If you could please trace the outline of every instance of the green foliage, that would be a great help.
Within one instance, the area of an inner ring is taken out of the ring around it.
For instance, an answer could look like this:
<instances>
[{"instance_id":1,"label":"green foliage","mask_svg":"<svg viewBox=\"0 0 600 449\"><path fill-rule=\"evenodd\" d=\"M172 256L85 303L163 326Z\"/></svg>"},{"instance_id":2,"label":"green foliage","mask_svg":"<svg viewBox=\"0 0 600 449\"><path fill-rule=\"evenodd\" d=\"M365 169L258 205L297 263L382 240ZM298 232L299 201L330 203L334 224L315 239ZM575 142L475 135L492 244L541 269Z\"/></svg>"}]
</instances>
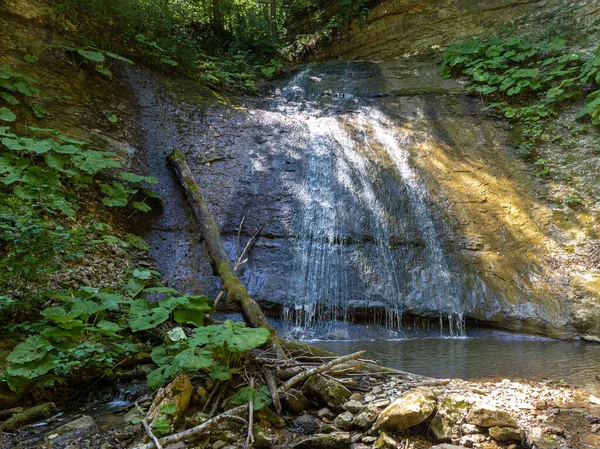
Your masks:
<instances>
[{"instance_id":1,"label":"green foliage","mask_svg":"<svg viewBox=\"0 0 600 449\"><path fill-rule=\"evenodd\" d=\"M112 72L110 69L115 63L120 62L128 64L133 64L133 61L120 55L91 46L83 47L79 47L59 46L63 49L70 53L74 68L78 68L85 63L90 63L97 72L110 78L113 76Z\"/></svg>"},{"instance_id":2,"label":"green foliage","mask_svg":"<svg viewBox=\"0 0 600 449\"><path fill-rule=\"evenodd\" d=\"M62 135L58 130L25 126L26 134L19 135L6 125L0 129L0 235L0 269L13 275L31 277L62 268L69 261L83 256L82 248L86 247L86 234L93 232L87 225L64 219L69 218L74 220L80 207L79 199L83 191L94 188L97 175L102 174L104 179L113 170L121 167L115 153L87 149L85 142ZM155 178L120 172L118 176L123 182L114 181L110 184L101 184L101 191L107 195L102 202L109 207L131 205L132 210L149 211L148 200L159 196L142 185L157 183ZM0 91L4 100L12 107L27 102L29 98L39 94L35 80L12 71L7 67L0 67ZM6 121L15 121L18 115L7 107L1 107L0 118ZM100 60L101 53L94 54L82 53L93 60Z\"/></svg>"},{"instance_id":3,"label":"green foliage","mask_svg":"<svg viewBox=\"0 0 600 449\"><path fill-rule=\"evenodd\" d=\"M55 302L53 306L42 309L40 313L41 319L32 331L36 332L14 348L7 358L9 365L6 378L11 388L18 389L24 379L47 384L57 380L62 375L84 369L102 372L113 367L120 358L139 351L141 346L130 341L131 332L150 331L170 319L176 323L190 323L201 326L204 321L204 314L212 311L212 301L204 296L186 296L170 288L151 286L157 283L158 272L144 269L135 269L130 279L140 283L140 290L131 291L128 284L123 292L87 287L83 287L73 293L52 291L46 294ZM185 354L179 356L183 369L198 366L198 360L184 360ZM185 319L178 318L176 314L185 310ZM147 300L160 295L160 300L152 303Z\"/></svg>"},{"instance_id":4,"label":"green foliage","mask_svg":"<svg viewBox=\"0 0 600 449\"><path fill-rule=\"evenodd\" d=\"M442 75L447 78L454 76L466 78L468 90L490 100L490 107L499 111L507 118L515 123L523 137L519 151L527 156L531 154L533 144L542 139L551 118L557 116L562 105L581 98L586 90L597 88L600 83L600 46L591 57L585 53L570 51L564 38L558 37L535 42L525 37L513 37L507 40L495 39L485 42L475 39L447 48L442 67ZM589 117L594 125L600 124L600 90L595 90L584 98L585 105L576 118ZM546 161L539 159L535 164L540 167L534 172L534 176L544 176L551 173Z\"/></svg>"},{"instance_id":5,"label":"green foliage","mask_svg":"<svg viewBox=\"0 0 600 449\"><path fill-rule=\"evenodd\" d=\"M192 336L183 338L180 331L169 335L166 343L162 346L154 347L152 351L152 359L159 367L148 375L148 385L153 388L158 388L169 379L182 372L192 372L200 370L208 371L212 378L220 381L229 380L236 371L236 365L244 353L265 343L270 335L269 330L262 328L255 329L246 327L241 323L237 323L229 320L220 325L214 325L196 328Z\"/></svg>"},{"instance_id":6,"label":"green foliage","mask_svg":"<svg viewBox=\"0 0 600 449\"><path fill-rule=\"evenodd\" d=\"M254 411L260 410L271 403L271 397L267 386L262 385L259 389L255 389L248 385L238 390L232 399L232 403L236 405L240 405L252 402Z\"/></svg>"}]
</instances>

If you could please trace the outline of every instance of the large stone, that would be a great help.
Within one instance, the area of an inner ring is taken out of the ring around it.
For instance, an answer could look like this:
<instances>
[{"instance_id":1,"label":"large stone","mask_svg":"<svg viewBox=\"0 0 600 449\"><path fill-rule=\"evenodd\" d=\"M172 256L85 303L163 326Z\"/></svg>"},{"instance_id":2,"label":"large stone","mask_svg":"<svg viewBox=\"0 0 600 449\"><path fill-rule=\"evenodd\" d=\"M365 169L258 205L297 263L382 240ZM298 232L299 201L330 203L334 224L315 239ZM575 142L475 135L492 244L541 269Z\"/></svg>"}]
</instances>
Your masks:
<instances>
[{"instance_id":1,"label":"large stone","mask_svg":"<svg viewBox=\"0 0 600 449\"><path fill-rule=\"evenodd\" d=\"M298 414L310 408L311 404L302 391L294 389L290 389L281 396L282 403L285 409L292 414Z\"/></svg>"},{"instance_id":2,"label":"large stone","mask_svg":"<svg viewBox=\"0 0 600 449\"><path fill-rule=\"evenodd\" d=\"M374 426L375 429L388 430L394 432L402 432L426 420L434 411L436 407L436 398L431 389L425 388L418 388L407 392L398 398L384 410L380 414Z\"/></svg>"},{"instance_id":3,"label":"large stone","mask_svg":"<svg viewBox=\"0 0 600 449\"><path fill-rule=\"evenodd\" d=\"M31 423L45 419L56 414L58 411L56 405L52 402L47 403L32 407L21 412L15 415L4 422L1 427L2 431L7 432L11 432L19 428Z\"/></svg>"},{"instance_id":4,"label":"large stone","mask_svg":"<svg viewBox=\"0 0 600 449\"><path fill-rule=\"evenodd\" d=\"M438 409L434 418L432 419L430 428L434 435L437 441L442 441L449 440L453 438L459 438L461 435L461 424L464 418L468 414L470 404L465 396L456 394L449 394L438 401Z\"/></svg>"},{"instance_id":5,"label":"large stone","mask_svg":"<svg viewBox=\"0 0 600 449\"><path fill-rule=\"evenodd\" d=\"M364 404L358 400L350 400L343 405L343 409L352 413L358 413L364 406Z\"/></svg>"},{"instance_id":6,"label":"large stone","mask_svg":"<svg viewBox=\"0 0 600 449\"><path fill-rule=\"evenodd\" d=\"M490 405L484 404L477 404L471 408L471 409L467 416L467 421L468 423L483 427L517 427L516 423L514 420L506 411L498 409Z\"/></svg>"},{"instance_id":7,"label":"large stone","mask_svg":"<svg viewBox=\"0 0 600 449\"><path fill-rule=\"evenodd\" d=\"M303 414L294 419L291 424L292 429L302 434L308 435L316 433L320 429L321 425L320 421L308 414Z\"/></svg>"},{"instance_id":8,"label":"large stone","mask_svg":"<svg viewBox=\"0 0 600 449\"><path fill-rule=\"evenodd\" d=\"M335 432L327 434L318 434L301 441L292 446L293 449L348 449L351 443L351 438L349 433L343 432Z\"/></svg>"},{"instance_id":9,"label":"large stone","mask_svg":"<svg viewBox=\"0 0 600 449\"><path fill-rule=\"evenodd\" d=\"M351 395L350 391L340 383L332 379L326 378L320 375L317 375L306 383L303 389L303 391L307 396L316 400L320 403L336 410L342 410L343 406L348 400Z\"/></svg>"},{"instance_id":10,"label":"large stone","mask_svg":"<svg viewBox=\"0 0 600 449\"><path fill-rule=\"evenodd\" d=\"M98 428L93 418L89 416L85 415L60 427L51 433L48 438L54 444L58 444L62 442L72 442L76 439L84 438L95 432Z\"/></svg>"},{"instance_id":11,"label":"large stone","mask_svg":"<svg viewBox=\"0 0 600 449\"><path fill-rule=\"evenodd\" d=\"M148 421L151 422L164 415L167 421L171 426L172 431L180 420L183 414L188 408L193 391L193 387L187 374L181 374L174 380L165 387L159 389L150 407L148 414ZM172 414L161 414L161 408L170 403L176 404L176 411Z\"/></svg>"},{"instance_id":12,"label":"large stone","mask_svg":"<svg viewBox=\"0 0 600 449\"><path fill-rule=\"evenodd\" d=\"M501 442L517 441L521 441L524 437L524 431L517 428L509 427L491 427L489 430L489 435L495 440Z\"/></svg>"},{"instance_id":13,"label":"large stone","mask_svg":"<svg viewBox=\"0 0 600 449\"><path fill-rule=\"evenodd\" d=\"M355 417L353 421L353 425L360 429L367 429L371 427L376 421L379 415L379 409L374 405L370 404L365 407L363 407L360 411Z\"/></svg>"},{"instance_id":14,"label":"large stone","mask_svg":"<svg viewBox=\"0 0 600 449\"><path fill-rule=\"evenodd\" d=\"M347 411L342 413L335 418L333 422L334 426L342 430L351 430L353 426L353 422L354 416L351 412Z\"/></svg>"}]
</instances>

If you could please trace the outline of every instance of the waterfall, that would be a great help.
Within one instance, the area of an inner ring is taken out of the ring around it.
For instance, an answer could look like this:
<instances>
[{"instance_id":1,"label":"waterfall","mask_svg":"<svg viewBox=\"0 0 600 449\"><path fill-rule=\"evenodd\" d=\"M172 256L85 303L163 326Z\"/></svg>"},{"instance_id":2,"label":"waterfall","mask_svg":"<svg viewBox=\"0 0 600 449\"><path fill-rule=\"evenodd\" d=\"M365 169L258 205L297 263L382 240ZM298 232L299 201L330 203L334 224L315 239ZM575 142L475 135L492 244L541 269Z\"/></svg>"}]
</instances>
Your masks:
<instances>
[{"instance_id":1,"label":"waterfall","mask_svg":"<svg viewBox=\"0 0 600 449\"><path fill-rule=\"evenodd\" d=\"M301 180L290 186L297 202L297 214L295 222L295 255L296 285L289 285L294 296L284 304L284 318L302 332L315 336L310 330L321 324L345 322L349 319L350 310L366 310L366 320L395 330L401 327L403 314L406 310L423 312L433 315L439 314L440 328L448 327L451 334L462 334L464 330L460 292L453 278L452 264L446 256L427 205L426 191L410 161L411 136L399 132L392 121L367 98L361 98L360 87L354 82L353 71L365 68L356 63L345 63L343 69L323 74L310 65L298 73L278 92L273 108L275 112L291 118L297 125L292 139L286 143L290 148L301 149L304 160ZM382 181L382 170L390 174Z\"/></svg>"}]
</instances>

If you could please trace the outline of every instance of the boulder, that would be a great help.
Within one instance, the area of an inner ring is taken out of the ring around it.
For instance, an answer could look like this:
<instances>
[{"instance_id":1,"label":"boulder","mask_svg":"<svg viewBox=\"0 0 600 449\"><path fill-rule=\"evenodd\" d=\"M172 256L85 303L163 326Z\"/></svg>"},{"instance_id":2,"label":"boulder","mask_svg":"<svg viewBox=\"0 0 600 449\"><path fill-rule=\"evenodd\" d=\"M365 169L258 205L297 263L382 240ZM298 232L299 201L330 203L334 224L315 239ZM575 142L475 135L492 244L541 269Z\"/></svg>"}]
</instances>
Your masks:
<instances>
[{"instance_id":1,"label":"boulder","mask_svg":"<svg viewBox=\"0 0 600 449\"><path fill-rule=\"evenodd\" d=\"M403 432L411 427L421 423L431 416L436 407L436 398L431 389L427 388L417 388L403 394L385 409L380 414L374 426L375 430L388 430L394 432Z\"/></svg>"},{"instance_id":2,"label":"boulder","mask_svg":"<svg viewBox=\"0 0 600 449\"><path fill-rule=\"evenodd\" d=\"M311 408L311 404L302 391L294 389L290 389L281 396L282 404L286 410L292 414L298 414L303 412Z\"/></svg>"},{"instance_id":3,"label":"boulder","mask_svg":"<svg viewBox=\"0 0 600 449\"><path fill-rule=\"evenodd\" d=\"M479 426L488 428L493 427L517 427L516 423L512 417L505 411L496 408L487 404L477 404L471 408L471 409L467 416L467 422Z\"/></svg>"},{"instance_id":4,"label":"boulder","mask_svg":"<svg viewBox=\"0 0 600 449\"><path fill-rule=\"evenodd\" d=\"M365 407L363 407L360 411L355 417L352 423L354 426L360 429L367 429L371 427L376 421L379 415L379 409L374 405L370 404Z\"/></svg>"},{"instance_id":5,"label":"boulder","mask_svg":"<svg viewBox=\"0 0 600 449\"><path fill-rule=\"evenodd\" d=\"M461 423L468 412L470 404L466 397L458 394L449 394L438 401L438 409L434 418L432 419L430 428L434 435L436 440L441 441L445 441L454 438L459 438L461 435Z\"/></svg>"},{"instance_id":6,"label":"boulder","mask_svg":"<svg viewBox=\"0 0 600 449\"><path fill-rule=\"evenodd\" d=\"M336 410L342 410L343 406L348 400L352 393L344 386L335 380L326 378L320 375L317 375L308 381L303 388L305 395L317 401L321 404Z\"/></svg>"},{"instance_id":7,"label":"boulder","mask_svg":"<svg viewBox=\"0 0 600 449\"><path fill-rule=\"evenodd\" d=\"M294 419L291 424L292 429L302 434L313 434L320 430L321 424L317 419L312 416L307 414L303 414Z\"/></svg>"},{"instance_id":8,"label":"boulder","mask_svg":"<svg viewBox=\"0 0 600 449\"><path fill-rule=\"evenodd\" d=\"M333 425L341 430L351 430L353 426L353 422L354 416L351 412L347 411L337 416L333 421Z\"/></svg>"},{"instance_id":9,"label":"boulder","mask_svg":"<svg viewBox=\"0 0 600 449\"><path fill-rule=\"evenodd\" d=\"M53 402L50 402L29 408L13 416L4 422L1 427L1 430L5 432L11 432L16 430L19 428L31 423L45 419L55 414L59 411Z\"/></svg>"},{"instance_id":10,"label":"boulder","mask_svg":"<svg viewBox=\"0 0 600 449\"><path fill-rule=\"evenodd\" d=\"M491 427L489 430L489 435L495 440L501 442L517 441L521 441L524 437L524 431L517 428L509 427Z\"/></svg>"},{"instance_id":11,"label":"boulder","mask_svg":"<svg viewBox=\"0 0 600 449\"><path fill-rule=\"evenodd\" d=\"M187 374L181 374L174 380L165 387L159 389L150 407L147 418L149 423L164 415L170 426L172 431L179 422L183 414L188 408L193 391L193 387ZM175 404L176 408L174 413L165 415L161 411L162 407L171 403Z\"/></svg>"},{"instance_id":12,"label":"boulder","mask_svg":"<svg viewBox=\"0 0 600 449\"><path fill-rule=\"evenodd\" d=\"M317 434L293 445L291 449L348 449L351 443L351 438L349 433L345 432L333 432L328 434Z\"/></svg>"},{"instance_id":13,"label":"boulder","mask_svg":"<svg viewBox=\"0 0 600 449\"><path fill-rule=\"evenodd\" d=\"M68 442L72 443L76 439L84 438L97 431L98 428L93 418L89 416L85 415L75 420L67 423L53 431L47 438L55 444L63 442Z\"/></svg>"}]
</instances>

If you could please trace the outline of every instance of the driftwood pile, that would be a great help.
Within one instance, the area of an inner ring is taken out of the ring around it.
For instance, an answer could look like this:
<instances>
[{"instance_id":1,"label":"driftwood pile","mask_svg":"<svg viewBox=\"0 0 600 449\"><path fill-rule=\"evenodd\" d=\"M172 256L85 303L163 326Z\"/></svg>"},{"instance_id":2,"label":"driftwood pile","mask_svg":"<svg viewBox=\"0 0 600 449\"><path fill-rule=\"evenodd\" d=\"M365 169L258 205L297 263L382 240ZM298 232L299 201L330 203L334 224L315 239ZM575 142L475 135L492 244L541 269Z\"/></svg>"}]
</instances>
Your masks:
<instances>
[{"instance_id":1,"label":"driftwood pile","mask_svg":"<svg viewBox=\"0 0 600 449\"><path fill-rule=\"evenodd\" d=\"M223 245L217 223L210 211L203 195L194 178L183 154L176 151L167 156L182 186L206 247L214 273L219 276L223 284L218 300L227 294L227 300L239 306L246 324L251 327L264 327L270 331L271 336L267 343L268 348L250 358L248 369L252 371L252 375L247 377L252 387L255 381L268 386L273 406L278 413L282 413L281 396L296 386L317 375L342 376L339 381L343 383L355 384L352 375L356 376L361 370L364 361L360 360L365 350L341 357L317 354L308 346L279 339L259 306L243 285L236 272L247 260L247 252L258 236L262 228L253 236L243 250L239 254L239 234L235 260L233 264ZM214 388L204 408L211 407L210 419L190 429L158 439L153 434L146 421L141 421L152 442L136 446L135 449L157 449L207 433L223 422L229 420L241 422L249 428L245 447L251 447L253 440L253 408L251 402L216 414L223 391L216 393L219 388ZM241 234L243 219L238 233Z\"/></svg>"}]
</instances>

